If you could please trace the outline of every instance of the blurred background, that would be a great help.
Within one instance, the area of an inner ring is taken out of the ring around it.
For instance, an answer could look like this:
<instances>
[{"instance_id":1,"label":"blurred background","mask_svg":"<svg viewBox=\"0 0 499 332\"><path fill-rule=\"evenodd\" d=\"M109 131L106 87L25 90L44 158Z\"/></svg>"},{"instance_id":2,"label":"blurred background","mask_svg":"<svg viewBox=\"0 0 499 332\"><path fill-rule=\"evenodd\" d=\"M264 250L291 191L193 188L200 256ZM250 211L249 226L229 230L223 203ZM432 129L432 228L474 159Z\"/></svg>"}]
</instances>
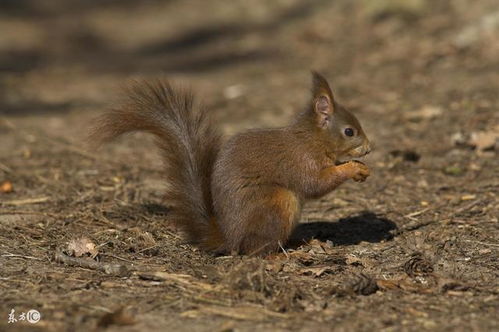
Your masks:
<instances>
[{"instance_id":1,"label":"blurred background","mask_svg":"<svg viewBox=\"0 0 499 332\"><path fill-rule=\"evenodd\" d=\"M376 149L367 159L377 168L392 167L400 161L419 162L419 169L443 169L447 175L462 175L468 170L480 171L488 158L496 156L499 127L499 3L495 0L468 1L462 0L317 0L313 1L281 0L226 1L222 0L104 0L100 1L78 0L2 0L0 4L0 156L4 170L25 166L34 151L38 153L34 167L47 164L47 158L59 160L61 147L67 144L72 150L85 149L84 140L91 119L118 100L122 88L131 79L163 76L194 89L202 102L227 135L252 127L284 126L306 103L310 87L310 69L318 70L329 79L337 99L357 115ZM152 139L140 134L125 144L107 146L99 156L114 157L132 164L151 164L160 169L160 159L142 146L150 146Z\"/></svg>"},{"instance_id":2,"label":"blurred background","mask_svg":"<svg viewBox=\"0 0 499 332\"><path fill-rule=\"evenodd\" d=\"M320 0L310 1L288 0L265 1L183 0L103 0L99 1L79 0L1 0L0 8L0 114L17 119L23 117L52 118L51 124L66 125L57 120L76 113L80 123L84 113L100 110L113 100L122 84L132 77L154 77L161 75L192 85L223 123L231 123L228 133L247 127L284 124L307 98L310 69L319 70L331 80L339 100L369 118L369 123L379 131L384 131L381 115L400 120L403 113L424 110L418 117L440 118L454 129L468 120L475 108L489 108L497 105L499 53L499 3L494 0L469 1L463 0ZM463 112L462 121L456 118L456 112ZM474 99L478 104L462 106ZM391 134L395 128L388 126Z\"/></svg>"},{"instance_id":3,"label":"blurred background","mask_svg":"<svg viewBox=\"0 0 499 332\"><path fill-rule=\"evenodd\" d=\"M434 169L450 167L459 174L473 167L476 158L495 155L498 135L499 73L499 3L495 0L468 1L464 0L317 0L313 1L283 0L268 1L180 0L49 0L1 0L0 5L0 127L0 160L3 164L26 165L26 156L37 150L41 165L50 153L56 160L60 157L54 141L84 150L84 140L91 119L117 101L124 85L132 79L164 76L180 84L192 87L227 136L251 127L284 126L307 102L310 86L310 69L318 70L329 79L337 99L358 116L376 150L368 158L379 167L393 166L393 158L417 162L422 155L420 167ZM140 134L123 144L105 147L101 156L115 156L120 160L161 166L158 157L142 147L151 143L151 139Z\"/></svg>"}]
</instances>

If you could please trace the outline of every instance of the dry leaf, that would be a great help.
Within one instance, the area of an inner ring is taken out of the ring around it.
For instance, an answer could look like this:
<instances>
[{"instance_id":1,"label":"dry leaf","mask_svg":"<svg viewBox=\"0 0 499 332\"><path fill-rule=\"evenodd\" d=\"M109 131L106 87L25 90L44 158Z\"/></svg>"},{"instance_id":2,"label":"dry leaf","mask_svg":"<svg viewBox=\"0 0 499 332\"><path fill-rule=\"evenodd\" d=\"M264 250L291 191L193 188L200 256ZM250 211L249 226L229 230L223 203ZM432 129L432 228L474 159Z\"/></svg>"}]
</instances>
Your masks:
<instances>
[{"instance_id":1,"label":"dry leaf","mask_svg":"<svg viewBox=\"0 0 499 332\"><path fill-rule=\"evenodd\" d=\"M85 237L83 237L76 239L72 239L68 244L67 248L67 252L70 256L79 257L86 255L90 256L93 260L98 254L98 251L95 246L95 245L92 241Z\"/></svg>"},{"instance_id":2,"label":"dry leaf","mask_svg":"<svg viewBox=\"0 0 499 332\"><path fill-rule=\"evenodd\" d=\"M345 259L346 264L351 265L358 265L362 266L362 264L361 259L356 256L352 254L348 254L344 257L346 257L346 261Z\"/></svg>"},{"instance_id":3,"label":"dry leaf","mask_svg":"<svg viewBox=\"0 0 499 332\"><path fill-rule=\"evenodd\" d=\"M364 257L357 257L356 255L352 254L347 254L345 257L345 262L346 264L355 266L372 267L380 264L375 260Z\"/></svg>"},{"instance_id":4,"label":"dry leaf","mask_svg":"<svg viewBox=\"0 0 499 332\"><path fill-rule=\"evenodd\" d=\"M435 290L432 288L423 287L411 281L404 278L399 279L381 280L376 280L377 286L382 290L401 290L409 292L419 293L424 294L433 293Z\"/></svg>"},{"instance_id":5,"label":"dry leaf","mask_svg":"<svg viewBox=\"0 0 499 332\"><path fill-rule=\"evenodd\" d=\"M314 255L310 253L296 250L290 253L289 254L290 257L294 259L295 259L302 264L307 265L309 265L313 263L314 261Z\"/></svg>"},{"instance_id":6,"label":"dry leaf","mask_svg":"<svg viewBox=\"0 0 499 332\"><path fill-rule=\"evenodd\" d=\"M493 149L496 145L497 140L499 140L499 127L498 130L483 131L477 132L471 134L470 143L472 146L476 147L477 151L481 152L489 149Z\"/></svg>"},{"instance_id":7,"label":"dry leaf","mask_svg":"<svg viewBox=\"0 0 499 332\"><path fill-rule=\"evenodd\" d=\"M468 147L475 148L478 153L485 152L483 151L493 150L498 148L499 134L499 125L492 128L486 130L469 133L458 132L452 135L451 139L453 143L457 146Z\"/></svg>"},{"instance_id":8,"label":"dry leaf","mask_svg":"<svg viewBox=\"0 0 499 332\"><path fill-rule=\"evenodd\" d=\"M162 271L151 271L149 272L138 272L137 274L141 279L155 281L166 282L183 287L207 291L215 290L216 286L204 282L198 281L191 276L186 274L180 274L170 273Z\"/></svg>"},{"instance_id":9,"label":"dry leaf","mask_svg":"<svg viewBox=\"0 0 499 332\"><path fill-rule=\"evenodd\" d=\"M320 242L322 241L316 239L312 239L308 244L310 247L309 253L321 254L325 254L326 252L324 247L323 246L323 242Z\"/></svg>"},{"instance_id":10,"label":"dry leaf","mask_svg":"<svg viewBox=\"0 0 499 332\"><path fill-rule=\"evenodd\" d=\"M301 269L300 272L301 274L308 275L312 275L315 277L319 277L324 274L326 273L330 273L334 272L334 269L332 267L328 266L313 266L315 267L310 267Z\"/></svg>"},{"instance_id":11,"label":"dry leaf","mask_svg":"<svg viewBox=\"0 0 499 332\"><path fill-rule=\"evenodd\" d=\"M399 284L400 283L396 280L381 280L381 279L376 281L378 287L382 290L391 290L400 289Z\"/></svg>"},{"instance_id":12,"label":"dry leaf","mask_svg":"<svg viewBox=\"0 0 499 332\"><path fill-rule=\"evenodd\" d=\"M269 260L265 266L265 268L267 271L271 271L274 273L278 273L282 271L285 265L285 263L281 261L277 260Z\"/></svg>"}]
</instances>

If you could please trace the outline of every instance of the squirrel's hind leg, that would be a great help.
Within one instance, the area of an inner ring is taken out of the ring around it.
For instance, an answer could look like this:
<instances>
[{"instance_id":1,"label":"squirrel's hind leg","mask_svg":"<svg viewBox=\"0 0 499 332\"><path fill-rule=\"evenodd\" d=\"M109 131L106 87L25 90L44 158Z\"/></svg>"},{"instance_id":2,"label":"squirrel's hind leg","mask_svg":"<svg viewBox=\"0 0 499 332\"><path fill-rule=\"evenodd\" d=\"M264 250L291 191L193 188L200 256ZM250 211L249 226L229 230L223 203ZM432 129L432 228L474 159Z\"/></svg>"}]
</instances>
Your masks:
<instances>
[{"instance_id":1,"label":"squirrel's hind leg","mask_svg":"<svg viewBox=\"0 0 499 332\"><path fill-rule=\"evenodd\" d=\"M261 198L248 215L247 214L246 230L239 246L240 252L244 254L261 256L278 251L281 247L285 245L298 220L300 213L301 205L298 199L294 193L285 188L279 187L273 187L260 194Z\"/></svg>"}]
</instances>

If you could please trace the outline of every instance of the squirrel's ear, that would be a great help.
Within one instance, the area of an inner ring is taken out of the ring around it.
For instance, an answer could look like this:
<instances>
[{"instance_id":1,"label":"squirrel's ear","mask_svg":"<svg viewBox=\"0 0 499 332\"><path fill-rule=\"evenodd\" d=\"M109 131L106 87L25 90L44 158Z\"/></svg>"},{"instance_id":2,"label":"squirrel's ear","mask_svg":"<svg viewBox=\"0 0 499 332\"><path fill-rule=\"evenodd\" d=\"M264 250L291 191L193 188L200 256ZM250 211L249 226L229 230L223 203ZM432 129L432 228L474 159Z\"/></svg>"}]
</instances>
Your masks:
<instances>
[{"instance_id":1,"label":"squirrel's ear","mask_svg":"<svg viewBox=\"0 0 499 332\"><path fill-rule=\"evenodd\" d=\"M321 75L313 70L312 75L313 79L312 98L312 107L316 117L318 126L322 128L328 127L330 123L332 115L334 111L334 98L330 87L326 79Z\"/></svg>"}]
</instances>

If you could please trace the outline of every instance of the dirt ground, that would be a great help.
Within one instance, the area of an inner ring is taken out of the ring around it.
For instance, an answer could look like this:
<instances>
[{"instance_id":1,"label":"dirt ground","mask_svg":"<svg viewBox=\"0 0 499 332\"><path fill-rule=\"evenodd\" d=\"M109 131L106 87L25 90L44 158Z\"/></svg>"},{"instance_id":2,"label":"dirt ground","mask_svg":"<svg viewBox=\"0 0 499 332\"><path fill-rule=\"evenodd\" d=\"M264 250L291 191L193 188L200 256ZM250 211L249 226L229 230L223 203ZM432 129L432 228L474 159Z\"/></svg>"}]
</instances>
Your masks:
<instances>
[{"instance_id":1,"label":"dirt ground","mask_svg":"<svg viewBox=\"0 0 499 332\"><path fill-rule=\"evenodd\" d=\"M498 154L499 110L499 6L496 0L425 0L249 1L5 0L0 3L0 331L86 331L105 329L112 331L285 331L289 330L478 331L499 330L499 228L499 161ZM293 238L303 245L286 249L274 259L231 256L214 257L186 243L168 222L168 208L162 200L161 164L150 136L134 134L93 152L83 142L90 120L118 99L120 87L132 78L166 76L193 88L227 136L252 127L284 126L308 99L311 68L320 71L331 80L337 98L358 116L376 149L365 159L373 174L365 183L347 183L325 198L308 203ZM60 252L83 238L100 261L62 256ZM34 308L42 314L39 323L29 323L20 316ZM10 313L19 321L9 323Z\"/></svg>"}]
</instances>

